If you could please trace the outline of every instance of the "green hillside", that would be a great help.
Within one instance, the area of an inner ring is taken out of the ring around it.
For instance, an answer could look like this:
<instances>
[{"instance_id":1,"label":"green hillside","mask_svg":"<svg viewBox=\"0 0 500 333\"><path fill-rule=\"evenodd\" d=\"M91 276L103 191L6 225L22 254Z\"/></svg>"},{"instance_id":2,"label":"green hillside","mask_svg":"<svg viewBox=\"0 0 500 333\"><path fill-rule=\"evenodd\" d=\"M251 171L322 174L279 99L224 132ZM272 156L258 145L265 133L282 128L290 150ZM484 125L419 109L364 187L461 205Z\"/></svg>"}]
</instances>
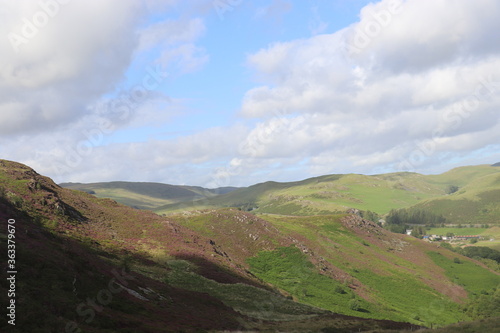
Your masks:
<instances>
[{"instance_id":1,"label":"green hillside","mask_svg":"<svg viewBox=\"0 0 500 333\"><path fill-rule=\"evenodd\" d=\"M423 176L412 173L397 173L393 174L369 176L352 174L346 175L331 175L318 177L290 183L267 182L240 189L225 195L189 203L168 205L158 208L156 212L163 213L178 210L207 208L214 207L238 207L256 212L295 215L326 214L343 211L349 208L355 208L374 211L381 214L388 212L392 208L405 207L414 204L423 199L435 197L445 193L445 186L430 184L426 182Z\"/></svg>"},{"instance_id":2,"label":"green hillside","mask_svg":"<svg viewBox=\"0 0 500 333\"><path fill-rule=\"evenodd\" d=\"M17 266L19 291L19 324L11 332L63 331L68 323L89 332L197 332L258 331L343 332L440 326L475 319L479 308L496 303L493 291L500 283L500 275L472 259L409 236L392 233L354 214L337 214L310 216L291 216L272 214L254 214L231 208L194 211L163 217L148 211L133 209L108 199L101 199L87 193L62 188L22 164L0 160L0 244L7 245L7 220L16 219ZM89 311L86 304L90 298L99 301L99 311ZM121 272L119 290L112 282L117 271ZM0 292L6 296L9 286L3 278ZM309 180L292 186L317 186ZM489 315L498 315L498 309L493 307ZM104 300L103 295L117 290ZM1 323L0 330L5 330L7 324Z\"/></svg>"},{"instance_id":3,"label":"green hillside","mask_svg":"<svg viewBox=\"0 0 500 333\"><path fill-rule=\"evenodd\" d=\"M449 195L421 202L414 206L414 208L424 209L443 216L447 219L447 223L456 224L500 224L500 168L490 168L498 171L494 173L481 173L461 175L464 177L473 177L474 180L466 183L460 187L458 191ZM456 178L453 182L460 183Z\"/></svg>"},{"instance_id":4,"label":"green hillside","mask_svg":"<svg viewBox=\"0 0 500 333\"><path fill-rule=\"evenodd\" d=\"M423 175L415 173L395 173L369 176L354 174L321 176L297 182L284 183L268 182L242 188L228 194L196 201L165 205L156 209L156 213L165 214L187 210L228 207L236 207L256 213L266 213L292 215L306 215L329 214L345 211L349 208L372 211L381 215L386 214L392 209L405 208L414 206L426 209L438 215L442 214L451 223L485 223L492 224L499 223L500 168L486 165L455 168L441 175Z\"/></svg>"},{"instance_id":5,"label":"green hillside","mask_svg":"<svg viewBox=\"0 0 500 333\"><path fill-rule=\"evenodd\" d=\"M390 320L364 319L358 317L341 315L297 301L276 288L261 281L251 273L245 259L263 250L272 249L279 245L290 246L291 242L274 230L265 237L252 238L252 245L232 236L225 239L205 236L194 227L202 218L187 219L189 227L147 211L136 210L107 199L100 199L87 193L62 188L28 167L14 162L0 160L0 244L5 248L15 239L16 259L14 264L17 271L15 301L18 306L15 326L8 325L5 320L0 322L0 331L19 332L190 332L283 331L319 332L323 330L348 331L366 331L370 329L409 328L409 324ZM211 214L215 221L223 221L225 216L231 221L252 219L256 235L267 222L237 210L227 210ZM12 286L3 272L0 291L4 296ZM7 223L15 223L15 238L8 236ZM228 233L241 235L246 229L234 230L226 227ZM2 263L6 264L7 256L2 255Z\"/></svg>"},{"instance_id":6,"label":"green hillside","mask_svg":"<svg viewBox=\"0 0 500 333\"><path fill-rule=\"evenodd\" d=\"M425 326L440 326L469 319L463 314L462 303L485 289L496 288L500 283L500 276L472 260L412 237L391 233L370 222L353 215L296 216L262 215L257 217L250 214L226 209L170 216L173 220L211 238L215 244L226 244L225 254L236 262L249 267L249 271L262 281L281 290L284 294L301 303L343 314L368 318L397 320ZM461 265L456 264L450 274L445 265L460 256ZM430 307L439 306L440 311L429 311ZM435 255L442 257L442 261L435 261ZM469 276L479 276L483 278L474 280Z\"/></svg>"},{"instance_id":7,"label":"green hillside","mask_svg":"<svg viewBox=\"0 0 500 333\"><path fill-rule=\"evenodd\" d=\"M146 182L124 182L117 181L113 182L93 183L84 184L80 183L63 183L59 185L62 187L87 192L101 198L109 198L134 208L151 210L163 205L181 202L190 202L190 201L213 197L222 194L228 193L236 188L231 187L227 187L215 189L208 189L200 187L192 186L171 185L167 184Z\"/></svg>"}]
</instances>

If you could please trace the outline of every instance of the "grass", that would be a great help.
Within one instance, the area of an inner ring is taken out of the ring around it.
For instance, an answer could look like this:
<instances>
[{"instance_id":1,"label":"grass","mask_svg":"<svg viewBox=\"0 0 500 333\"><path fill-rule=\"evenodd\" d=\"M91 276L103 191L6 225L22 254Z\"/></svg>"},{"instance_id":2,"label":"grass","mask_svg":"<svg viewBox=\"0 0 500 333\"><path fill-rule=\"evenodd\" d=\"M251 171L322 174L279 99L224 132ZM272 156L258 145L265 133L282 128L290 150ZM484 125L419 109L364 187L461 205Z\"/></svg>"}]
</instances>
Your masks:
<instances>
[{"instance_id":1,"label":"grass","mask_svg":"<svg viewBox=\"0 0 500 333\"><path fill-rule=\"evenodd\" d=\"M479 235L485 233L489 229L487 228L453 228L449 227L451 228L432 228L427 230L426 233L428 234L435 235L439 235L446 236L446 234L451 233L452 233L457 236L470 235Z\"/></svg>"},{"instance_id":2,"label":"grass","mask_svg":"<svg viewBox=\"0 0 500 333\"><path fill-rule=\"evenodd\" d=\"M373 310L371 305L362 299L358 299L360 306L360 311L352 311L349 306L349 301L356 297L348 287L339 282L319 273L313 265L301 251L294 247L282 247L274 251L266 251L260 252L258 256L247 259L252 271L257 277L282 289L294 296L300 302L332 311L336 313L340 313L349 315L366 317L370 313L369 309Z\"/></svg>"},{"instance_id":3,"label":"grass","mask_svg":"<svg viewBox=\"0 0 500 333\"><path fill-rule=\"evenodd\" d=\"M360 270L354 276L373 290L381 307L385 308L386 312L393 313L394 316L398 316L403 320L426 326L436 325L434 324L444 325L457 322L464 319L459 305L440 294L409 274L393 270L391 276L383 276L376 274L369 270Z\"/></svg>"},{"instance_id":4,"label":"grass","mask_svg":"<svg viewBox=\"0 0 500 333\"><path fill-rule=\"evenodd\" d=\"M500 251L500 227L495 226L488 228L432 228L427 230L427 234L445 235L448 233L452 233L456 235L478 235L483 237L486 239L481 240L474 244L474 246L483 246L492 248Z\"/></svg>"},{"instance_id":5,"label":"grass","mask_svg":"<svg viewBox=\"0 0 500 333\"><path fill-rule=\"evenodd\" d=\"M369 287L376 299L376 303L369 302L353 293L348 286L319 273L303 254L295 247L286 247L271 251L262 252L256 257L248 259L253 273L261 279L278 287L293 295L300 302L330 310L337 313L373 318L386 319L411 322L422 325L441 324L449 324L463 319L459 305L439 295L432 289L408 274L394 271L388 276L379 275L370 270L357 270L353 275L364 284ZM349 307L351 299L357 299L361 308L356 312ZM429 311L429 306L438 307L440 311Z\"/></svg>"},{"instance_id":6,"label":"grass","mask_svg":"<svg viewBox=\"0 0 500 333\"><path fill-rule=\"evenodd\" d=\"M429 257L439 266L445 270L445 274L455 283L461 285L471 295L479 294L484 290L489 290L497 287L500 283L500 276L491 272L488 270L470 261L458 259L458 260L447 257L437 252L428 252Z\"/></svg>"},{"instance_id":7,"label":"grass","mask_svg":"<svg viewBox=\"0 0 500 333\"><path fill-rule=\"evenodd\" d=\"M239 189L231 193L204 200L168 205L155 211L160 214L195 209L230 207L236 207L258 213L289 215L326 215L345 211L349 208L372 211L382 215L387 213L392 209L405 208L415 206L427 209L448 219L449 223L496 224L500 219L500 208L497 204L500 193L500 168L482 165L454 169L440 175L424 175L404 172L369 176L356 174L322 176L290 183L267 182ZM448 195L447 190L451 185L460 187L456 193Z\"/></svg>"},{"instance_id":8,"label":"grass","mask_svg":"<svg viewBox=\"0 0 500 333\"><path fill-rule=\"evenodd\" d=\"M152 210L165 205L181 202L188 202L202 198L216 196L216 191L193 186L179 186L157 183L135 182L108 182L106 183L93 183L89 184L71 183L64 183L60 185L63 187L92 193L101 198L109 198L126 205L136 208Z\"/></svg>"},{"instance_id":9,"label":"grass","mask_svg":"<svg viewBox=\"0 0 500 333\"><path fill-rule=\"evenodd\" d=\"M137 193L124 189L98 189L94 190L97 197L102 198L109 198L116 201L129 206L133 207L137 207L143 209L154 209L159 206L172 203L175 201L169 200L161 199Z\"/></svg>"},{"instance_id":10,"label":"grass","mask_svg":"<svg viewBox=\"0 0 500 333\"><path fill-rule=\"evenodd\" d=\"M414 262L398 255L397 245L390 244L388 250L372 243L372 238L362 238L343 226L339 220L346 215L294 217L262 214L261 217L269 221L282 232L293 236L300 235L310 241L301 240L310 246L317 244L314 250L335 266L349 273L351 277L363 285L365 294L369 295L368 301L363 300L362 308L368 311L361 314L375 318L389 318L393 320L406 321L425 326L436 325L442 326L467 319L462 312L460 304L453 301L439 291L427 285L422 278L435 279L436 277L429 275L428 270L435 271L432 260ZM328 292L318 293L309 290L307 281L314 281L309 265L289 254L285 256L279 252L258 254L260 271L255 272L255 264L250 260L254 268L253 272L268 282L275 284L293 294L299 301L333 310L342 313L350 314L345 304L340 301L338 295L332 295ZM472 286L473 292L479 292L470 281L468 277L477 275L485 277L485 280L479 279L481 285L492 286L500 277L464 258L462 265L455 269L464 269L464 275L459 275L459 283ZM416 239L408 237L407 241L420 251L428 251L430 245ZM334 284L325 283L322 290L334 290ZM314 297L305 297L300 293L301 287ZM297 273L296 267L305 267L298 271L303 276L290 276L291 272ZM376 242L384 241L384 237L379 236ZM454 281L455 275L449 276L450 280ZM387 241L392 240L388 235ZM341 304L341 310L337 304Z\"/></svg>"},{"instance_id":11,"label":"grass","mask_svg":"<svg viewBox=\"0 0 500 333\"><path fill-rule=\"evenodd\" d=\"M239 283L235 284L223 284L203 277L196 273L196 267L189 262L182 260L170 260L167 265L172 269L165 280L169 285L188 290L208 293L212 296L220 299L223 303L239 312L256 319L277 321L298 320L305 319L320 314L325 314L326 311L298 303L279 294L275 293L248 285Z\"/></svg>"}]
</instances>

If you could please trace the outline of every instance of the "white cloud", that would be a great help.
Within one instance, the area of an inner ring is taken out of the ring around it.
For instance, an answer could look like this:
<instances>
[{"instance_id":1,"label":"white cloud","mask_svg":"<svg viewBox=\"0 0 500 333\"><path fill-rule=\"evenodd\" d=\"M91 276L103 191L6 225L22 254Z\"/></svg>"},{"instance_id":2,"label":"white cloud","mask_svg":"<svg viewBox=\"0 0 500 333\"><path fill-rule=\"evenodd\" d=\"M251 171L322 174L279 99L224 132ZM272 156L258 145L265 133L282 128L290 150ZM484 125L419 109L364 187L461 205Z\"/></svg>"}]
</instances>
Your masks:
<instances>
[{"instance_id":1,"label":"white cloud","mask_svg":"<svg viewBox=\"0 0 500 333\"><path fill-rule=\"evenodd\" d=\"M260 19L269 19L276 20L280 21L285 14L290 11L292 7L292 3L288 1L284 0L273 0L266 6L262 6L257 9L255 14L255 18Z\"/></svg>"},{"instance_id":2,"label":"white cloud","mask_svg":"<svg viewBox=\"0 0 500 333\"><path fill-rule=\"evenodd\" d=\"M144 180L205 185L246 185L265 180L292 180L325 173L390 171L410 165L418 171L434 171L450 157L469 161L479 154L492 153L499 141L500 119L497 111L500 105L500 3L494 0L383 1L367 5L360 13L360 21L333 34L318 34L326 27L319 19L310 38L275 43L248 56L247 62L260 84L245 93L239 114L243 125L229 125L171 139L161 140L145 136L142 142L119 143L126 134L162 124L183 113L183 101L153 89L133 103L123 102L134 94L134 89L123 83L125 75L146 73L150 66L171 77L199 70L209 61L209 54L197 41L209 32L200 17L164 15L150 24L145 20L151 12L168 10L181 2L149 0L145 2L109 0L99 2L71 2L61 5L57 14L16 52L7 38L0 40L0 134L2 155L27 163L58 181ZM38 1L0 1L0 35L22 34L24 18L30 20L41 9ZM282 17L290 8L290 1L272 1L270 6L259 9L258 18ZM196 16L213 7L201 0L194 5ZM117 98L112 93L118 87L124 90Z\"/></svg>"},{"instance_id":3,"label":"white cloud","mask_svg":"<svg viewBox=\"0 0 500 333\"><path fill-rule=\"evenodd\" d=\"M134 30L139 8L134 1L110 1L88 2L72 1L64 5L55 0L42 2L34 1L23 1L22 5L9 1L2 1L10 13L8 17L3 17L0 35L11 37L0 40L0 129L1 135L50 131L58 126L72 122L85 114L87 103L96 99L102 94L113 89L114 85L123 77L123 73L129 64L131 53L135 47L136 41ZM41 4L51 4L48 10Z\"/></svg>"},{"instance_id":4,"label":"white cloud","mask_svg":"<svg viewBox=\"0 0 500 333\"><path fill-rule=\"evenodd\" d=\"M392 164L394 169L424 142L435 141L436 148L423 160L413 164L414 169L421 169L438 160L439 154L466 150L471 153L499 140L499 118L492 112L500 107L500 36L494 32L500 30L500 4L494 0L468 1L406 1L388 0L368 5L362 10L359 22L333 34L314 36L308 39L274 44L248 57L248 63L264 83L246 93L240 112L245 117L262 119L259 125L250 135L249 140L272 127L285 113L289 124L288 130L265 134L267 141L258 151L257 156L292 158L298 156L308 158L312 172L340 167L347 171L367 172ZM362 45L358 35L364 32L368 40ZM332 167L323 167L324 162Z\"/></svg>"}]
</instances>

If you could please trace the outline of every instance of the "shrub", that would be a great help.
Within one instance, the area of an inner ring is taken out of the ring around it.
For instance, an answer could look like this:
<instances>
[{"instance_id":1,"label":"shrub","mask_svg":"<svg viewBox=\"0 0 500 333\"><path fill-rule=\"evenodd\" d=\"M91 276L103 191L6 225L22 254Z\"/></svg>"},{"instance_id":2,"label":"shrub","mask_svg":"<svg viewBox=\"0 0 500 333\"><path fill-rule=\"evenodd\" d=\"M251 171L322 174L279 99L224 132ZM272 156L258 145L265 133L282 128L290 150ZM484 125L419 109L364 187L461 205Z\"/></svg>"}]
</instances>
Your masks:
<instances>
[{"instance_id":1,"label":"shrub","mask_svg":"<svg viewBox=\"0 0 500 333\"><path fill-rule=\"evenodd\" d=\"M339 285L336 286L334 291L337 293L341 294L345 294L346 293L344 289Z\"/></svg>"},{"instance_id":2,"label":"shrub","mask_svg":"<svg viewBox=\"0 0 500 333\"><path fill-rule=\"evenodd\" d=\"M360 305L359 300L355 299L351 299L348 304L349 308L354 311L359 311L360 307Z\"/></svg>"}]
</instances>

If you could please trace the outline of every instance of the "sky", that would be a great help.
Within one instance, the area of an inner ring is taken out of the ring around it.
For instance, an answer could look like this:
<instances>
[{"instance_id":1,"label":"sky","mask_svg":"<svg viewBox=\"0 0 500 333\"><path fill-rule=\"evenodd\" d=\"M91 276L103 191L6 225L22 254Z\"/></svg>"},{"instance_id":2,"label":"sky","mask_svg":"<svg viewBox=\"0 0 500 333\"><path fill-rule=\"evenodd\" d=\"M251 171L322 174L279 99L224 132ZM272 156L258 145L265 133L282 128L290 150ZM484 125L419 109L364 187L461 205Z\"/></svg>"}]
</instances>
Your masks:
<instances>
[{"instance_id":1,"label":"sky","mask_svg":"<svg viewBox=\"0 0 500 333\"><path fill-rule=\"evenodd\" d=\"M353 0L51 0L0 1L0 158L24 163L57 182L144 181L209 187L246 186L265 181L293 181L326 174L353 173L371 174L406 171L428 174L440 173L461 165L492 164L500 161L500 2L496 0L391 0L375 1Z\"/></svg>"}]
</instances>

